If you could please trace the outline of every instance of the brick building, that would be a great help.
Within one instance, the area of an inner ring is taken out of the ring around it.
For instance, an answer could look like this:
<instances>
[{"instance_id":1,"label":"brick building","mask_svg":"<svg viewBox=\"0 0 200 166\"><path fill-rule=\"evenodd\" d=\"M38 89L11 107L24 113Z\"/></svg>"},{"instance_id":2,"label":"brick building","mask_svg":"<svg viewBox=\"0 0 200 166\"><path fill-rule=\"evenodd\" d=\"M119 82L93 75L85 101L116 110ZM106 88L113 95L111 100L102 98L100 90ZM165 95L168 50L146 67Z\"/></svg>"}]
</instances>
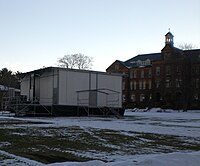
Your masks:
<instances>
[{"instance_id":1,"label":"brick building","mask_svg":"<svg viewBox=\"0 0 200 166\"><path fill-rule=\"evenodd\" d=\"M123 102L124 106L129 108L138 107L158 107L180 109L200 109L200 49L188 50L182 50L175 47L174 46L173 36L171 32L168 32L165 36L165 45L160 53L146 54L138 55L124 62L117 60L108 67L106 71L110 73L124 73L123 84Z\"/></svg>"}]
</instances>

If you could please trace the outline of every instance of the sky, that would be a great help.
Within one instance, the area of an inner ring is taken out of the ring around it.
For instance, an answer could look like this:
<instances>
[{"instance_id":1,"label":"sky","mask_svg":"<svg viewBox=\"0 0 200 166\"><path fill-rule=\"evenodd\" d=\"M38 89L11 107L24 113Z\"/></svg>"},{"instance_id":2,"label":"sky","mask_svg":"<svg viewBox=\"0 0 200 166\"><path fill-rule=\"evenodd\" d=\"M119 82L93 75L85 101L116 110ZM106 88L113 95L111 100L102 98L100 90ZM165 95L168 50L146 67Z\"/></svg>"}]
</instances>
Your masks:
<instances>
[{"instance_id":1,"label":"sky","mask_svg":"<svg viewBox=\"0 0 200 166\"><path fill-rule=\"evenodd\" d=\"M152 53L160 52L164 45L165 34L169 31L174 35L174 40L175 46L181 43L191 43L200 49L200 0L122 0L0 0L0 69L7 68L13 71L27 72L33 70L45 67L53 66L57 66L58 59L68 54L72 54L81 53L87 56L93 57L93 63L92 70L105 71L116 59L124 61L129 59L139 54Z\"/></svg>"}]
</instances>

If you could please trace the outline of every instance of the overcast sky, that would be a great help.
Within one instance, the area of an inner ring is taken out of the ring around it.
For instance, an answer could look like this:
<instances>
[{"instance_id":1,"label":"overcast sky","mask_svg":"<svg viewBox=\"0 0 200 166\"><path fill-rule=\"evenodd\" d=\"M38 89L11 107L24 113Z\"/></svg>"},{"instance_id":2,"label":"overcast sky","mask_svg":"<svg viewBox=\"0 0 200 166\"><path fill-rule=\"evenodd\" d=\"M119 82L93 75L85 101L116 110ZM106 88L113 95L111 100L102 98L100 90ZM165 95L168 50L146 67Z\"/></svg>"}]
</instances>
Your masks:
<instances>
[{"instance_id":1,"label":"overcast sky","mask_svg":"<svg viewBox=\"0 0 200 166\"><path fill-rule=\"evenodd\" d=\"M6 67L13 71L17 71L24 72L50 66L56 66L58 58L68 54L81 53L94 58L93 70L105 71L106 68L117 59L124 61L139 54L159 52L164 46L164 37L169 28L174 37L175 46L179 43L191 43L200 49L200 0L107 0L0 0L0 69Z\"/></svg>"}]
</instances>

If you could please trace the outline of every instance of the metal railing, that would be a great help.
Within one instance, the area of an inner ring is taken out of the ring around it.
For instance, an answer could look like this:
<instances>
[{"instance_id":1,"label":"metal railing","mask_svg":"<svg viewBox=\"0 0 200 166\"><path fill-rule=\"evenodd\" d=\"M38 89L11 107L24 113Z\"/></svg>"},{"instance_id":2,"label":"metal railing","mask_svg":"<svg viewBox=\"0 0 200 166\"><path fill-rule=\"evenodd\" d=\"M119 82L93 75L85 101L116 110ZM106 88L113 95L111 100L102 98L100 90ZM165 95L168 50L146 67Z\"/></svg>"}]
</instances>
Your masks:
<instances>
[{"instance_id":1,"label":"metal railing","mask_svg":"<svg viewBox=\"0 0 200 166\"><path fill-rule=\"evenodd\" d=\"M80 106L97 107L120 107L120 97L119 99L120 93L117 91L116 91L108 89L96 89L94 90L87 90L77 91L77 105ZM92 93L96 95L91 97L90 94L93 92L97 92L96 93ZM104 101L103 103L101 100L102 98ZM101 96L101 97L98 96L102 95ZM103 94L103 98L102 96ZM94 103L92 104L90 103ZM94 101L95 100L97 101ZM95 103L95 106L94 104Z\"/></svg>"},{"instance_id":2,"label":"metal railing","mask_svg":"<svg viewBox=\"0 0 200 166\"><path fill-rule=\"evenodd\" d=\"M80 108L84 108L83 109L87 114L89 117L90 113L90 109L93 108L97 108L102 114L106 116L110 113L112 113L118 117L120 116L118 112L114 110L120 108L120 92L108 89L96 89L94 90L87 90L77 91L77 103L78 109L77 107L77 112L79 112ZM93 95L91 96L90 94L92 93Z\"/></svg>"}]
</instances>

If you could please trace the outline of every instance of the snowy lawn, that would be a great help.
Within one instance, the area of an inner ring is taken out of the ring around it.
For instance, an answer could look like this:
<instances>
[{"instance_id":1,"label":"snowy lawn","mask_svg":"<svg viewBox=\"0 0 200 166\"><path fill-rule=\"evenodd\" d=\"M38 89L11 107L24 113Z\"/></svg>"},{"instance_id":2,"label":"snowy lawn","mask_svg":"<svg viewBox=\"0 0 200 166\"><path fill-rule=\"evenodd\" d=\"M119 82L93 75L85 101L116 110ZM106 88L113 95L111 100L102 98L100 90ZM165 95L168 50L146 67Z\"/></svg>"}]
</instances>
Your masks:
<instances>
[{"instance_id":1,"label":"snowy lawn","mask_svg":"<svg viewBox=\"0 0 200 166\"><path fill-rule=\"evenodd\" d=\"M94 117L71 117L49 118L19 118L0 116L0 165L43 165L47 164L54 165L61 165L60 162L65 162L64 165L137 165L141 166L146 165L163 165L172 162L172 156L174 159L173 164L182 165L188 163L187 165L197 165L200 161L200 113L190 112L156 112L154 109L149 112L137 112L127 111L123 119Z\"/></svg>"}]
</instances>

